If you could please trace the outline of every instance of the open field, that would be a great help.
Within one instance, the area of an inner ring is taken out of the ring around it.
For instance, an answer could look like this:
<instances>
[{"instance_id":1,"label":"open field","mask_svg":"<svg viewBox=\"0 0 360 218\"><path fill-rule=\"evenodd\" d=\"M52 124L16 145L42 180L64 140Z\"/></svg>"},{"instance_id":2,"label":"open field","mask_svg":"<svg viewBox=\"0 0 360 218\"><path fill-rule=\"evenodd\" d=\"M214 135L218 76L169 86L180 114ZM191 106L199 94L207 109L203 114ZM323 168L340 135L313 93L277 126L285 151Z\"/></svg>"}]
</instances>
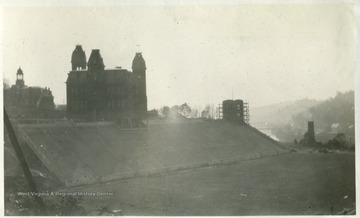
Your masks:
<instances>
[{"instance_id":1,"label":"open field","mask_svg":"<svg viewBox=\"0 0 360 218\"><path fill-rule=\"evenodd\" d=\"M333 205L335 213L346 207L352 207L355 200L355 154L311 154L289 153L252 160L242 161L236 165L205 168L181 173L158 176L136 178L80 187L69 188L61 191L68 192L80 191L87 192L113 192L114 196L98 197L85 197L83 204L89 211L97 208L107 206L112 210L118 209L123 210L125 215L301 215L330 214L330 206ZM349 197L344 199L344 195Z\"/></svg>"}]
</instances>

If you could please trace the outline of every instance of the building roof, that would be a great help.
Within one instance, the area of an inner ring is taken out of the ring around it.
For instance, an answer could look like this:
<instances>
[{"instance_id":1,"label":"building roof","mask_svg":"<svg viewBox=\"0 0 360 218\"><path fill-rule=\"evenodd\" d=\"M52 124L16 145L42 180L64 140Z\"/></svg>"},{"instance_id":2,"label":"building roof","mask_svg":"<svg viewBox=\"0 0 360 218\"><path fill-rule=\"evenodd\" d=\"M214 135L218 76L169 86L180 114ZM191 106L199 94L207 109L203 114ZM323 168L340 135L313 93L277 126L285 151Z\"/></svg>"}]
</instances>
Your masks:
<instances>
[{"instance_id":1,"label":"building roof","mask_svg":"<svg viewBox=\"0 0 360 218\"><path fill-rule=\"evenodd\" d=\"M88 61L88 66L89 70L103 70L105 67L103 60L102 56L101 58L100 50L98 49L93 49Z\"/></svg>"},{"instance_id":2,"label":"building roof","mask_svg":"<svg viewBox=\"0 0 360 218\"><path fill-rule=\"evenodd\" d=\"M143 58L141 53L136 53L132 63L132 68L133 72L134 72L138 70L146 70L146 66L144 58Z\"/></svg>"},{"instance_id":3,"label":"building roof","mask_svg":"<svg viewBox=\"0 0 360 218\"><path fill-rule=\"evenodd\" d=\"M123 81L127 81L131 76L131 72L125 69L121 69L119 68L117 69L108 69L104 70L99 73L99 81L107 83L118 83ZM68 82L75 83L84 83L88 81L88 70L75 70L70 72L67 80L67 84Z\"/></svg>"},{"instance_id":4,"label":"building roof","mask_svg":"<svg viewBox=\"0 0 360 218\"><path fill-rule=\"evenodd\" d=\"M81 45L76 45L76 47L72 54L71 63L84 63L82 62L86 63L86 56L84 51L83 50Z\"/></svg>"},{"instance_id":5,"label":"building roof","mask_svg":"<svg viewBox=\"0 0 360 218\"><path fill-rule=\"evenodd\" d=\"M17 74L19 74L23 75L23 72L20 66L17 71Z\"/></svg>"}]
</instances>

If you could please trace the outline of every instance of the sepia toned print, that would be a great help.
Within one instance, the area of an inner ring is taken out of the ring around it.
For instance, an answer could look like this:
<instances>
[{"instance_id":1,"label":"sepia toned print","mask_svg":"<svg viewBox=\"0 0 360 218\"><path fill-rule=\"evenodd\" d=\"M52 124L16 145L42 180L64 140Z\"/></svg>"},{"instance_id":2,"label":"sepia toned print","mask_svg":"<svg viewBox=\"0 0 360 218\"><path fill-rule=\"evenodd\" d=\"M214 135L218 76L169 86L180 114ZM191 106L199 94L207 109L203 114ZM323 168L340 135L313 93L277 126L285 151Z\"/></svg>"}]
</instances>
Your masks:
<instances>
[{"instance_id":1,"label":"sepia toned print","mask_svg":"<svg viewBox=\"0 0 360 218\"><path fill-rule=\"evenodd\" d=\"M247 216L310 215L356 215L355 164L355 127L356 17L356 4L344 2L326 3L227 3L211 4L207 2L135 4L121 2L109 4L105 1L102 5L12 4L3 6L3 48L4 164L4 216Z\"/></svg>"}]
</instances>

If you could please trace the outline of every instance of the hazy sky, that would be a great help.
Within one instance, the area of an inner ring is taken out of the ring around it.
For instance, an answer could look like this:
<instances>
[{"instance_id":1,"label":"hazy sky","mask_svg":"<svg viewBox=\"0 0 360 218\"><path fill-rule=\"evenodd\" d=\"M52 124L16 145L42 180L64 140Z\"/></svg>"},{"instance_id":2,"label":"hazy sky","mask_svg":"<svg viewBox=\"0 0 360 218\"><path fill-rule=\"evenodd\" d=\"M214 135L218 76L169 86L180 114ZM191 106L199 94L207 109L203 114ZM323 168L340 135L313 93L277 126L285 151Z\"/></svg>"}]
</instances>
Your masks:
<instances>
[{"instance_id":1,"label":"hazy sky","mask_svg":"<svg viewBox=\"0 0 360 218\"><path fill-rule=\"evenodd\" d=\"M76 44L82 44L88 59L92 49L100 49L106 68L122 67L131 70L131 63L136 51L142 51L147 67L147 84L148 108L157 108L163 105L171 105L187 102L192 105L217 104L226 99L239 98L249 101L251 107L305 98L324 99L334 96L336 92L354 89L355 56L355 45L354 38L355 26L354 11L351 4L242 4L238 5L132 6L94 7L17 7L5 8L3 14L3 68L4 76L12 85L15 81L16 71L20 65L23 70L26 85L50 87L55 97L55 103L66 103L66 89L65 82L71 66L71 56Z\"/></svg>"}]
</instances>

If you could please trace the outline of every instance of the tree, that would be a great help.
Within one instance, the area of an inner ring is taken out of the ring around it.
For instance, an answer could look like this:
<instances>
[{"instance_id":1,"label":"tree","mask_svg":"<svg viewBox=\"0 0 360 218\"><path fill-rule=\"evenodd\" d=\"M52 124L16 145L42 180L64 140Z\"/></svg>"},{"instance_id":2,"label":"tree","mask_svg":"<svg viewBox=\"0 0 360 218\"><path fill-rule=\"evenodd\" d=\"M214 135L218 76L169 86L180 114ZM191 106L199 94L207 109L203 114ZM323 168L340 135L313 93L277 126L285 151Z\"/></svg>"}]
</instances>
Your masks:
<instances>
[{"instance_id":1,"label":"tree","mask_svg":"<svg viewBox=\"0 0 360 218\"><path fill-rule=\"evenodd\" d=\"M208 105L210 104L206 105L204 109L201 113L201 118L205 118L209 119L210 117L210 105Z\"/></svg>"},{"instance_id":2,"label":"tree","mask_svg":"<svg viewBox=\"0 0 360 218\"><path fill-rule=\"evenodd\" d=\"M9 89L11 87L10 84L9 80L4 78L3 81L3 89Z\"/></svg>"},{"instance_id":3,"label":"tree","mask_svg":"<svg viewBox=\"0 0 360 218\"><path fill-rule=\"evenodd\" d=\"M168 106L164 106L160 109L159 113L160 111L160 115L166 118L168 118L169 117L170 109Z\"/></svg>"},{"instance_id":4,"label":"tree","mask_svg":"<svg viewBox=\"0 0 360 218\"><path fill-rule=\"evenodd\" d=\"M192 113L191 115L192 110L190 106L186 103L182 104L180 107L180 111L177 113L179 113L185 117L187 118L191 118Z\"/></svg>"},{"instance_id":5,"label":"tree","mask_svg":"<svg viewBox=\"0 0 360 218\"><path fill-rule=\"evenodd\" d=\"M339 149L344 149L346 147L346 143L347 144L345 135L343 133L339 133L341 134L337 134L332 140L329 140L328 145L329 147Z\"/></svg>"}]
</instances>

